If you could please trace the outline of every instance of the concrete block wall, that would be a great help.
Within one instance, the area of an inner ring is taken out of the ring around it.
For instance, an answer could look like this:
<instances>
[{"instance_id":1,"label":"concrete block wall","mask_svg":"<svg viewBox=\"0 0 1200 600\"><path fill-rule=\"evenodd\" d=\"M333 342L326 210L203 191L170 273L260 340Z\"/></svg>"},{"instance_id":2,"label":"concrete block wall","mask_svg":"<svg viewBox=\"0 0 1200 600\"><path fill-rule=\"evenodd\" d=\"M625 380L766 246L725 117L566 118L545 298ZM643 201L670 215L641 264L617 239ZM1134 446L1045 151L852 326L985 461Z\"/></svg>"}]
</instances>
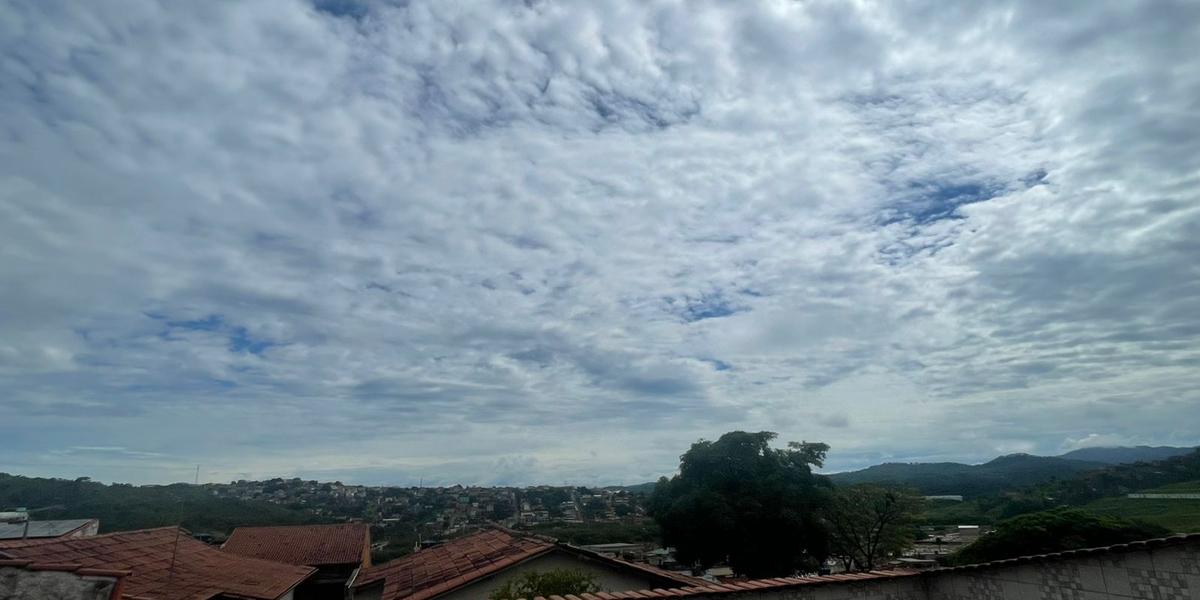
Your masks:
<instances>
[{"instance_id":1,"label":"concrete block wall","mask_svg":"<svg viewBox=\"0 0 1200 600\"><path fill-rule=\"evenodd\" d=\"M82 576L71 572L30 570L14 567L0 567L0 600L110 600L117 582L117 578Z\"/></svg>"},{"instance_id":2,"label":"concrete block wall","mask_svg":"<svg viewBox=\"0 0 1200 600\"><path fill-rule=\"evenodd\" d=\"M1194 544L1163 548L1070 558L1058 558L1012 566L998 566L967 570L931 572L923 576L927 581L928 600L1040 600L1057 599L1084 600L1200 600L1200 549Z\"/></svg>"},{"instance_id":3,"label":"concrete block wall","mask_svg":"<svg viewBox=\"0 0 1200 600\"><path fill-rule=\"evenodd\" d=\"M999 564L968 569L949 569L929 571L911 576L874 580L801 585L784 588L733 593L689 595L688 600L1044 600L1200 600L1200 539L1186 544L1079 556L1057 556L1020 563Z\"/></svg>"}]
</instances>

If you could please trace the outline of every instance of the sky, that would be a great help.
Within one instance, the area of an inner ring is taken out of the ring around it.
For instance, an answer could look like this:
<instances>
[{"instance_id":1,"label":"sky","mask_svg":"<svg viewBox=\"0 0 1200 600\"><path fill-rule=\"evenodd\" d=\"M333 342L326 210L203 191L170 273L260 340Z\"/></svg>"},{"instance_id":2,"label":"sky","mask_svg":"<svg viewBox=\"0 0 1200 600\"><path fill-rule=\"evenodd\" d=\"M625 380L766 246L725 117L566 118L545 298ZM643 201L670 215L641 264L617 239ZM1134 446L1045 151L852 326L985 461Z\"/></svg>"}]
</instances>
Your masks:
<instances>
[{"instance_id":1,"label":"sky","mask_svg":"<svg viewBox=\"0 0 1200 600\"><path fill-rule=\"evenodd\" d=\"M1055 454L1089 445L1200 444L1200 2L611 1L273 0L229 2L11 0L0 4L0 472L143 483L254 478L281 476L376 484L632 484L670 474L689 444L740 428L830 444L827 472L888 461L981 461L1012 452Z\"/></svg>"}]
</instances>

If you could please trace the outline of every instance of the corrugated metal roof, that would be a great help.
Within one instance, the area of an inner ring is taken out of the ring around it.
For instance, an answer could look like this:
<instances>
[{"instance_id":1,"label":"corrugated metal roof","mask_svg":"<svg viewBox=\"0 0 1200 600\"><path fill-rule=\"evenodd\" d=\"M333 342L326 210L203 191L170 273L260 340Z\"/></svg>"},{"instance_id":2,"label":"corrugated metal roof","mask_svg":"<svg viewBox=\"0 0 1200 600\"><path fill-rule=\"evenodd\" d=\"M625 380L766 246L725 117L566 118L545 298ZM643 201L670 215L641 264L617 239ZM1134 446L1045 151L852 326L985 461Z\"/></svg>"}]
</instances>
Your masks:
<instances>
[{"instance_id":1,"label":"corrugated metal roof","mask_svg":"<svg viewBox=\"0 0 1200 600\"><path fill-rule=\"evenodd\" d=\"M67 519L61 520L28 521L28 534L25 535L26 522L12 523L0 523L0 540L19 539L23 537L32 538L51 538L65 535L90 523L95 519Z\"/></svg>"}]
</instances>

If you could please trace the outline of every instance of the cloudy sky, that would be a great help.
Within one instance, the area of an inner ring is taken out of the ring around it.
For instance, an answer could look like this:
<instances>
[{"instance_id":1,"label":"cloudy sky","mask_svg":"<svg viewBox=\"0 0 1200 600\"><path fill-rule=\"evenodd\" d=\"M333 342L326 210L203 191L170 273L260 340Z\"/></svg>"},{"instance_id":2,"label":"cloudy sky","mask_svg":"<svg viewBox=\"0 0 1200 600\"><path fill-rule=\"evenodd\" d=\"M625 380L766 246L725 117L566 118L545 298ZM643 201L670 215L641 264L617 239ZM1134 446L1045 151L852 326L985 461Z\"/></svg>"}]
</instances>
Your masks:
<instances>
[{"instance_id":1,"label":"cloudy sky","mask_svg":"<svg viewBox=\"0 0 1200 600\"><path fill-rule=\"evenodd\" d=\"M670 472L689 443L733 429L777 430L782 440L827 441L832 471L889 460L983 460L1012 451L1051 454L1094 444L1200 444L1200 60L1200 4L1193 2L846 2L564 1L492 2L309 0L202 2L13 0L0 4L0 471L135 482L208 481L281 475L373 483L636 483Z\"/></svg>"}]
</instances>

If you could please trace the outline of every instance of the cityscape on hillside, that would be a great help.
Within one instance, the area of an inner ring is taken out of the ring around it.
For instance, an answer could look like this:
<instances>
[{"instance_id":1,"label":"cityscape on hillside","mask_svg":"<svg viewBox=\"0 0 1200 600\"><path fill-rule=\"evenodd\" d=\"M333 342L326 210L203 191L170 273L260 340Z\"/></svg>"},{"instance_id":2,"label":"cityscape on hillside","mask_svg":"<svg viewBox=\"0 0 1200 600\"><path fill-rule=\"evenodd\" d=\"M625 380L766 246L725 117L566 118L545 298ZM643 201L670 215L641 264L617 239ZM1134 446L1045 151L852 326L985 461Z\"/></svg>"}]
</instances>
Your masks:
<instances>
[{"instance_id":1,"label":"cityscape on hillside","mask_svg":"<svg viewBox=\"0 0 1200 600\"><path fill-rule=\"evenodd\" d=\"M1200 0L0 0L0 600L1200 600Z\"/></svg>"}]
</instances>

